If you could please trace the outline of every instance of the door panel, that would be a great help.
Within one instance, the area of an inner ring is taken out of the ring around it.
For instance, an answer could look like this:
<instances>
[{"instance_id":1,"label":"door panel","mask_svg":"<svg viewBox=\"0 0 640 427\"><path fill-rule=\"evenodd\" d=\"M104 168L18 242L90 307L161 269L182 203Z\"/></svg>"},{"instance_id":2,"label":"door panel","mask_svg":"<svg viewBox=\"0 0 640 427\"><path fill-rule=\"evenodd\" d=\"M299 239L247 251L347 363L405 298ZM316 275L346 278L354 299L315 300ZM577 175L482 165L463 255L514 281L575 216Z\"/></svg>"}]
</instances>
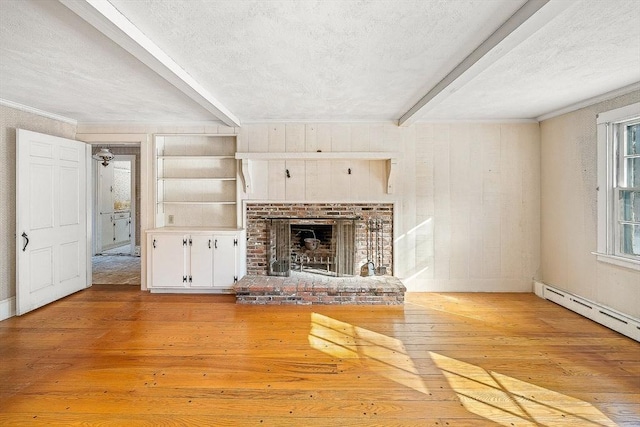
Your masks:
<instances>
[{"instance_id":1,"label":"door panel","mask_svg":"<svg viewBox=\"0 0 640 427\"><path fill-rule=\"evenodd\" d=\"M213 268L214 274L213 281L214 279L213 285L217 287L229 287L233 285L235 277L237 277L236 265L237 247L234 243L236 237L232 235L218 235L214 237L216 243L214 249L214 259Z\"/></svg>"},{"instance_id":2,"label":"door panel","mask_svg":"<svg viewBox=\"0 0 640 427\"><path fill-rule=\"evenodd\" d=\"M213 283L213 249L214 245L213 236L205 236L196 235L192 236L192 242L190 254L191 258L190 260L192 281L191 286L194 287L211 287Z\"/></svg>"},{"instance_id":3,"label":"door panel","mask_svg":"<svg viewBox=\"0 0 640 427\"><path fill-rule=\"evenodd\" d=\"M28 177L29 181L29 195L28 197L29 209L27 213L29 216L29 225L32 230L45 229L53 227L54 223L54 197L53 193L54 175L54 167L50 164L40 164L33 162L31 165L31 173Z\"/></svg>"},{"instance_id":4,"label":"door panel","mask_svg":"<svg viewBox=\"0 0 640 427\"><path fill-rule=\"evenodd\" d=\"M59 260L60 282L63 282L75 279L79 276L81 268L79 260L79 252L80 250L78 241L74 241L66 243L60 245L60 256Z\"/></svg>"},{"instance_id":5,"label":"door panel","mask_svg":"<svg viewBox=\"0 0 640 427\"><path fill-rule=\"evenodd\" d=\"M130 222L129 218L120 218L115 220L115 228L114 226L115 233L114 244L119 245L128 243L130 239Z\"/></svg>"},{"instance_id":6,"label":"door panel","mask_svg":"<svg viewBox=\"0 0 640 427\"><path fill-rule=\"evenodd\" d=\"M175 288L186 287L187 283L183 279L186 274L185 266L186 258L186 248L183 244L184 236L171 234L158 234L151 236L152 266L152 272L151 283L147 285L154 288L169 287Z\"/></svg>"},{"instance_id":7,"label":"door panel","mask_svg":"<svg viewBox=\"0 0 640 427\"><path fill-rule=\"evenodd\" d=\"M88 225L87 168L90 152L89 147L81 142L17 129L17 178L16 249L17 257L16 313L20 315L72 293L90 286L90 271Z\"/></svg>"},{"instance_id":8,"label":"door panel","mask_svg":"<svg viewBox=\"0 0 640 427\"><path fill-rule=\"evenodd\" d=\"M53 247L45 247L36 250L32 250L29 255L31 265L36 265L40 267L30 272L29 289L30 292L36 292L41 290L54 284L53 269Z\"/></svg>"},{"instance_id":9,"label":"door panel","mask_svg":"<svg viewBox=\"0 0 640 427\"><path fill-rule=\"evenodd\" d=\"M105 250L113 246L114 242L114 229L113 214L106 213L108 214L100 214L100 251Z\"/></svg>"},{"instance_id":10,"label":"door panel","mask_svg":"<svg viewBox=\"0 0 640 427\"><path fill-rule=\"evenodd\" d=\"M79 217L81 213L80 205L80 195L79 193L81 185L78 173L79 172L77 167L62 167L60 170L60 186L66 190L60 192L59 200L60 218L60 226L78 225L80 221Z\"/></svg>"}]
</instances>

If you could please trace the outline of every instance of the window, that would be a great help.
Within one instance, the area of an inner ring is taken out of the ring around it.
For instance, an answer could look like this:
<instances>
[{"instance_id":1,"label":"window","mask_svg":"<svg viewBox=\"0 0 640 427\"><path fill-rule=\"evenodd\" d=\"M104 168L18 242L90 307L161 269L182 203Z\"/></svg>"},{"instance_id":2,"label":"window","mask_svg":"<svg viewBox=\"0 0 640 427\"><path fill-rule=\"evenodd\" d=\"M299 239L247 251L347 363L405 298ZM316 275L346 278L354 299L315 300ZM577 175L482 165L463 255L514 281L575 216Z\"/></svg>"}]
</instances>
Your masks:
<instances>
[{"instance_id":1,"label":"window","mask_svg":"<svg viewBox=\"0 0 640 427\"><path fill-rule=\"evenodd\" d=\"M598 248L597 252L598 260L640 270L640 102L629 106L599 114L597 123L598 145Z\"/></svg>"}]
</instances>

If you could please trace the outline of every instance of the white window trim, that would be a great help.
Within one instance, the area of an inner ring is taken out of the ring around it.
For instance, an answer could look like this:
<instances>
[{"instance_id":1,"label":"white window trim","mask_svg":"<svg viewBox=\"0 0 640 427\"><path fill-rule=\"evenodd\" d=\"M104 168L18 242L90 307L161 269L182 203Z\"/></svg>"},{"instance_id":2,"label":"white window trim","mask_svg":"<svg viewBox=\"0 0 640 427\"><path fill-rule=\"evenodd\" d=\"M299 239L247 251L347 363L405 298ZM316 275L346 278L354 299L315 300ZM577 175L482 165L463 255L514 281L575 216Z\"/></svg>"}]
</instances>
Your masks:
<instances>
[{"instance_id":1,"label":"white window trim","mask_svg":"<svg viewBox=\"0 0 640 427\"><path fill-rule=\"evenodd\" d=\"M614 172L613 144L615 124L640 117L640 103L635 103L627 106L601 113L597 117L597 180L598 184L597 199L597 251L594 253L599 261L608 263L640 271L640 260L617 256L614 245L614 204L615 190L612 185L615 181Z\"/></svg>"}]
</instances>

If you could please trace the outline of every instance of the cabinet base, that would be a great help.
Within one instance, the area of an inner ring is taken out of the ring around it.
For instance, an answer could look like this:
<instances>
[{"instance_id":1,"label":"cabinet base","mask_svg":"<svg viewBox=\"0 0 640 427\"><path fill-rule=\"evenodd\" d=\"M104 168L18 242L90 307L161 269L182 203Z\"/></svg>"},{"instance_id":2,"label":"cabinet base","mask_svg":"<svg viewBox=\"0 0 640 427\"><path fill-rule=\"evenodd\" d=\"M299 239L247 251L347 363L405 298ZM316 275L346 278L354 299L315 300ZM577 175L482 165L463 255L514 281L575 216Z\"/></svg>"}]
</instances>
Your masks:
<instances>
[{"instance_id":1,"label":"cabinet base","mask_svg":"<svg viewBox=\"0 0 640 427\"><path fill-rule=\"evenodd\" d=\"M186 288L149 288L150 293L170 293L193 294L234 294L235 292L233 288L222 288L216 289L206 288L202 289Z\"/></svg>"}]
</instances>

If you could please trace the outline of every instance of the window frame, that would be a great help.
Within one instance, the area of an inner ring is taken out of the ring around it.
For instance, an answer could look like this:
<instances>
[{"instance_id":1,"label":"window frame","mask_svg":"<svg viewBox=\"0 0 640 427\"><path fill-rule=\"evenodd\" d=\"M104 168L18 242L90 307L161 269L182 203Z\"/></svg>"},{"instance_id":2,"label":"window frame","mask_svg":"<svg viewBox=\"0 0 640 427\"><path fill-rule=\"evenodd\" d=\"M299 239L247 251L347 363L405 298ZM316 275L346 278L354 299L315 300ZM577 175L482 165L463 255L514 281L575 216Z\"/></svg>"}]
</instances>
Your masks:
<instances>
[{"instance_id":1,"label":"window frame","mask_svg":"<svg viewBox=\"0 0 640 427\"><path fill-rule=\"evenodd\" d=\"M621 253L618 246L620 241L620 226L618 201L620 189L628 189L618 185L618 170L616 166L624 155L619 152L620 145L619 140L620 134L619 129L634 123L640 118L640 103L635 103L630 105L601 113L597 115L597 171L598 175L597 202L597 221L598 229L596 254L598 261L609 263L636 270L640 270L640 256L631 256Z\"/></svg>"}]
</instances>

